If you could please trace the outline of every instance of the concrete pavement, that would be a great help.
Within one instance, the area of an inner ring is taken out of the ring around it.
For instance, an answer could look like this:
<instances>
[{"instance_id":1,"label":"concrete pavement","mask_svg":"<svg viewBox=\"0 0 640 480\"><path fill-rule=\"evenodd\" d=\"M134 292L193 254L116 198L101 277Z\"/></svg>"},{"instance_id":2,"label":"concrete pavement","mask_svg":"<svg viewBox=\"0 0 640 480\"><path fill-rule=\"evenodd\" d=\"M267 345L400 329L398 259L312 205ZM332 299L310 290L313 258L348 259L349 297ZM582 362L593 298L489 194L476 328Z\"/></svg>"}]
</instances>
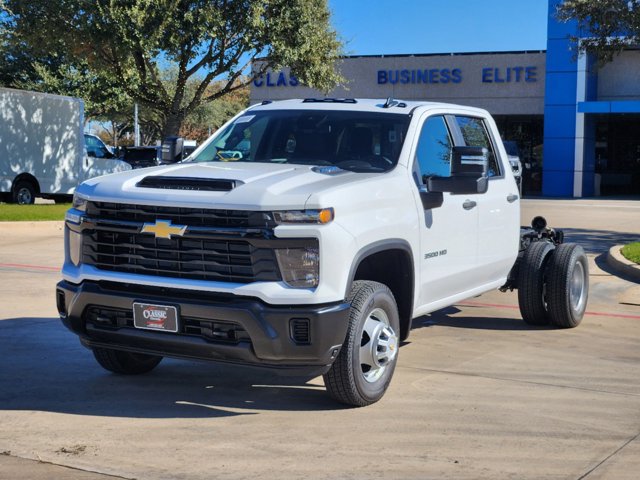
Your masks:
<instances>
[{"instance_id":1,"label":"concrete pavement","mask_svg":"<svg viewBox=\"0 0 640 480\"><path fill-rule=\"evenodd\" d=\"M0 452L0 478L107 478L90 471L136 479L347 478L507 478L636 479L640 466L640 286L611 275L603 259L609 246L640 237L640 202L535 200L522 202L523 224L535 214L545 214L551 226L566 227L567 239L581 241L590 256L592 289L587 315L578 329L529 328L520 318L516 293L490 293L416 320L409 342L402 347L393 385L380 403L361 409L342 408L326 397L321 379L288 378L239 367L167 359L151 374L139 377L119 377L103 371L56 318L54 290L62 257L62 233L56 224L5 228L0 223L0 275L3 279L0 321ZM30 460L41 460L79 470L67 470Z\"/></svg>"}]
</instances>

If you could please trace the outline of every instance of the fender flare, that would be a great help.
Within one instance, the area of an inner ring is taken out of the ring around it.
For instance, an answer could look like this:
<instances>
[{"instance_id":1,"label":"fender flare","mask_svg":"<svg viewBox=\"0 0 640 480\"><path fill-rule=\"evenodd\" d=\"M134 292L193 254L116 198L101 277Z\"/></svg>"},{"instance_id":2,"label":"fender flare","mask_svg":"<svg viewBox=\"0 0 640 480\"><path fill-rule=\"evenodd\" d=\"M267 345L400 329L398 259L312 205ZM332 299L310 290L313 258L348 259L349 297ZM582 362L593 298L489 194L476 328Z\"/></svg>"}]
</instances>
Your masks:
<instances>
[{"instance_id":1,"label":"fender flare","mask_svg":"<svg viewBox=\"0 0 640 480\"><path fill-rule=\"evenodd\" d=\"M407 338L410 331L413 312L416 280L415 275L414 256L409 242L403 239L387 239L370 244L362 248L357 252L351 265L345 295L347 299L357 271L363 260L375 254L390 250L400 250L408 255L410 271L408 273L411 283L408 294L409 298L405 300L406 304L399 304L398 308L401 319L402 335L403 340ZM405 326L403 322L408 322Z\"/></svg>"},{"instance_id":2,"label":"fender flare","mask_svg":"<svg viewBox=\"0 0 640 480\"><path fill-rule=\"evenodd\" d=\"M24 181L30 182L35 186L36 194L40 194L41 190L40 185L36 177L29 173L23 172L16 176L12 182L11 188L11 192L13 192L15 187L19 182Z\"/></svg>"}]
</instances>

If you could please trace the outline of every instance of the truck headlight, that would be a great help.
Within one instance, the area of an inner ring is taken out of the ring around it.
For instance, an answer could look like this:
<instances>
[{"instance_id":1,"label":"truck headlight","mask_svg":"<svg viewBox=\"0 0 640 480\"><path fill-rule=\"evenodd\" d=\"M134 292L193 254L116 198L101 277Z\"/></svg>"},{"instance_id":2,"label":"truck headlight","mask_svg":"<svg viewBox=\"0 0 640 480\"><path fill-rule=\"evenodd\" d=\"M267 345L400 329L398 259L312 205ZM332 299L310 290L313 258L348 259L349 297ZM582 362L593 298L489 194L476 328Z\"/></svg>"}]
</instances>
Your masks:
<instances>
[{"instance_id":1,"label":"truck headlight","mask_svg":"<svg viewBox=\"0 0 640 480\"><path fill-rule=\"evenodd\" d=\"M75 224L80 224L81 220L82 214L86 212L87 203L88 199L76 193L74 193L73 199L72 208L67 211L65 215L65 220Z\"/></svg>"},{"instance_id":2,"label":"truck headlight","mask_svg":"<svg viewBox=\"0 0 640 480\"><path fill-rule=\"evenodd\" d=\"M324 209L299 210L281 211L273 212L274 218L277 224L297 224L301 223L322 224L330 223L334 218L334 208L326 208Z\"/></svg>"},{"instance_id":3,"label":"truck headlight","mask_svg":"<svg viewBox=\"0 0 640 480\"><path fill-rule=\"evenodd\" d=\"M319 251L318 247L307 247L303 248L287 248L275 250L276 256L283 281L289 286L297 288L312 288L317 286L319 282Z\"/></svg>"},{"instance_id":4,"label":"truck headlight","mask_svg":"<svg viewBox=\"0 0 640 480\"><path fill-rule=\"evenodd\" d=\"M72 208L78 210L82 212L86 212L87 200L88 202L87 198L77 193L74 193L73 198Z\"/></svg>"}]
</instances>

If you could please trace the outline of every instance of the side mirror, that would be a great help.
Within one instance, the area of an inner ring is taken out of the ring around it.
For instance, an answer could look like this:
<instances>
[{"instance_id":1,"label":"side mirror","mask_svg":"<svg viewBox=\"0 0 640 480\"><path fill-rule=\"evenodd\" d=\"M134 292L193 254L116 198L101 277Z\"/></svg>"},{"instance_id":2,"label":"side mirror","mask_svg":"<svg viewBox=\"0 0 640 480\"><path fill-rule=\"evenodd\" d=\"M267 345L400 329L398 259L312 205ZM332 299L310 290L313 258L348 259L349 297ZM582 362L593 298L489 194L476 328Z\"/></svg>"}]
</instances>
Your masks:
<instances>
[{"instance_id":1,"label":"side mirror","mask_svg":"<svg viewBox=\"0 0 640 480\"><path fill-rule=\"evenodd\" d=\"M425 178L424 182L430 192L449 192L453 194L469 194L486 193L488 186L488 179L487 175L488 167L488 149L481 147L453 147L451 163L451 177L441 177L433 176Z\"/></svg>"}]
</instances>

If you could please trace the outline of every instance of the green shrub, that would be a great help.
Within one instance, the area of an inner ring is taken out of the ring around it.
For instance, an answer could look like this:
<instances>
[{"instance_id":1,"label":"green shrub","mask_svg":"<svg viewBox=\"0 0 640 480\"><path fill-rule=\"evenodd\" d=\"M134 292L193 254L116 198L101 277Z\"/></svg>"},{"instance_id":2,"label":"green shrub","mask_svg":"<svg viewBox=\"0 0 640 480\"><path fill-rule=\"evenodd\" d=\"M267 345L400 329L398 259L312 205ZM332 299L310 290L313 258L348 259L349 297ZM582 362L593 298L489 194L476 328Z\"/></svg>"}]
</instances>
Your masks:
<instances>
[{"instance_id":1,"label":"green shrub","mask_svg":"<svg viewBox=\"0 0 640 480\"><path fill-rule=\"evenodd\" d=\"M622 255L629 260L636 263L640 264L640 242L635 242L624 246L621 250Z\"/></svg>"}]
</instances>

